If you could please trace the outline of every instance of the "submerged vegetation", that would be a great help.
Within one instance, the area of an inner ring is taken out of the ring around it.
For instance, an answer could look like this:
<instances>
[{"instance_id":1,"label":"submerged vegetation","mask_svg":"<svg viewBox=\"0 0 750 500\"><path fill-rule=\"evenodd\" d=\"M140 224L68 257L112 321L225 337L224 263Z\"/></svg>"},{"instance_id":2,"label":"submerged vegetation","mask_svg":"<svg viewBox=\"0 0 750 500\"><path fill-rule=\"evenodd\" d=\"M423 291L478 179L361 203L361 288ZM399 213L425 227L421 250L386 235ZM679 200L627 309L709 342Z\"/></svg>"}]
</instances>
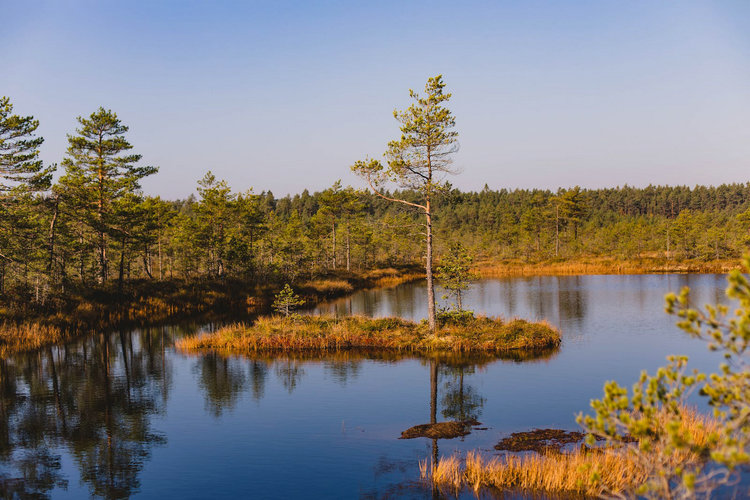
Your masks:
<instances>
[{"instance_id":1,"label":"submerged vegetation","mask_svg":"<svg viewBox=\"0 0 750 500\"><path fill-rule=\"evenodd\" d=\"M561 339L559 332L546 323L531 323L518 319L505 322L498 319L478 317L460 323L442 324L435 333L431 333L427 324L411 322L396 318L370 318L359 316L339 318L324 316L303 316L291 319L284 317L273 316L259 318L252 324L237 324L220 329L212 334L181 339L175 345L184 350L212 349L237 353L271 351L298 351L311 350L334 351L353 349L380 349L404 352L431 352L440 351L502 353L511 351L542 350L559 346Z\"/></svg>"}]
</instances>

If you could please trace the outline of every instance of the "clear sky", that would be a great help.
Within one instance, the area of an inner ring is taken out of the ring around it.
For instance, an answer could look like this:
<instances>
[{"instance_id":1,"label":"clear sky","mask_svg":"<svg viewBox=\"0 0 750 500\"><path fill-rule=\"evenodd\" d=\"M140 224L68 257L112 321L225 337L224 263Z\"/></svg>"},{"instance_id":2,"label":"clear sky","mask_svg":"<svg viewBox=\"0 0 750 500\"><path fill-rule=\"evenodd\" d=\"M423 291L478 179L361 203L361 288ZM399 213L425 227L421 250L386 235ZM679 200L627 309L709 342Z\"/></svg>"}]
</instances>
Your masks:
<instances>
[{"instance_id":1,"label":"clear sky","mask_svg":"<svg viewBox=\"0 0 750 500\"><path fill-rule=\"evenodd\" d=\"M59 162L66 150L66 134L75 131L75 116L91 114L99 105L114 110L130 129L129 138L146 163L159 166L161 172L144 182L145 192L172 198L188 196L208 169L237 189L271 190L277 195L325 188L338 179L358 187L363 184L349 172L349 165L364 156L381 157L387 142L400 134L391 111L408 106L408 88L421 89L429 76L442 73L453 96L450 106L456 116L461 148L455 159L462 173L450 180L461 189L574 186L597 187L627 185L750 182L750 1L520 1L512 2L308 1L68 1L0 0L0 95L10 96L17 112L39 118L45 162Z\"/></svg>"}]
</instances>

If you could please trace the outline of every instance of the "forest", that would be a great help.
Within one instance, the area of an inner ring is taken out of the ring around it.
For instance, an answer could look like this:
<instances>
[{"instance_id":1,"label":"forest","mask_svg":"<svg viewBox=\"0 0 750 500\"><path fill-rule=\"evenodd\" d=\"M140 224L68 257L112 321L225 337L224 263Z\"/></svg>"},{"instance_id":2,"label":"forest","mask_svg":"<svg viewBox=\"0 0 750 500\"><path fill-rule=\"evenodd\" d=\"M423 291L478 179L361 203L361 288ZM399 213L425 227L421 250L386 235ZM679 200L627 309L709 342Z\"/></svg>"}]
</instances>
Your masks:
<instances>
[{"instance_id":1,"label":"forest","mask_svg":"<svg viewBox=\"0 0 750 500\"><path fill-rule=\"evenodd\" d=\"M277 197L270 191L235 190L208 170L187 199L169 200L143 194L140 181L157 173L159 168L145 165L127 138L128 128L113 111L101 108L78 120L78 128L68 135L68 151L58 164L46 165L38 158L43 139L35 133L40 123L32 116L15 115L10 98L0 98L0 291L4 302L22 301L45 305L77 290L119 290L138 283L166 281L237 280L252 283L290 283L345 271L357 273L380 268L418 265L424 261L423 222L420 213L403 204L393 204L367 190L359 190L336 181L326 190ZM461 242L479 263L564 261L600 256L631 260L654 256L675 261L738 259L750 240L750 187L750 183L713 186L662 186L602 188L512 189L486 186L480 192L465 192L446 184L434 195L434 226L437 262L454 242ZM407 190L386 193L405 200L418 199L419 193ZM461 169L470 176L468 164Z\"/></svg>"}]
</instances>

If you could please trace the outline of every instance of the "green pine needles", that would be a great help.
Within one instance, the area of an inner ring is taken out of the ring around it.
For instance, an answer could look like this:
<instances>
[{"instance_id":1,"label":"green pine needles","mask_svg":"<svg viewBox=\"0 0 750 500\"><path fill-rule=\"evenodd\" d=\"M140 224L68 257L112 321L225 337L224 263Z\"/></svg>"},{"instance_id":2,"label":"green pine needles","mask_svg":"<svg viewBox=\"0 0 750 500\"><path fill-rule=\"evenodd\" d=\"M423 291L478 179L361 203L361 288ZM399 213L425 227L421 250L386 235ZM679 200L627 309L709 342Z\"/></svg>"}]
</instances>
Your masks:
<instances>
[{"instance_id":1,"label":"green pine needles","mask_svg":"<svg viewBox=\"0 0 750 500\"><path fill-rule=\"evenodd\" d=\"M305 300L300 298L294 291L289 284L285 284L281 291L276 295L272 307L276 311L286 317L289 317L291 312L304 304Z\"/></svg>"},{"instance_id":2,"label":"green pine needles","mask_svg":"<svg viewBox=\"0 0 750 500\"><path fill-rule=\"evenodd\" d=\"M462 301L463 292L469 288L472 280L477 279L477 275L471 272L472 257L462 243L458 242L454 242L450 246L448 253L441 260L442 265L437 268L437 276L448 293L442 298L454 298L456 303L450 304L454 310L459 313L463 312Z\"/></svg>"},{"instance_id":3,"label":"green pine needles","mask_svg":"<svg viewBox=\"0 0 750 500\"><path fill-rule=\"evenodd\" d=\"M614 382L606 383L604 398L592 401L593 416L579 416L578 420L592 436L603 438L611 445L619 446L635 440L637 445L628 446L626 450L642 470L647 472L648 479L633 494L649 498L693 498L697 496L708 496L719 486L730 483L731 473L740 466L750 462L750 300L750 280L740 271L733 271L728 278L727 296L738 303L733 311L726 305L707 306L702 310L689 307L689 288L684 288L679 295L669 294L666 298L666 311L680 318L676 325L690 335L706 341L709 349L723 353L725 360L719 367L719 372L709 375L688 369L686 356L669 356L667 366L659 368L654 376L644 372L630 391ZM706 429L699 432L685 432L685 424L689 419L688 396L696 391L709 399L719 431ZM680 459L688 454L705 459L688 467ZM743 259L743 272L750 272L750 256Z\"/></svg>"}]
</instances>

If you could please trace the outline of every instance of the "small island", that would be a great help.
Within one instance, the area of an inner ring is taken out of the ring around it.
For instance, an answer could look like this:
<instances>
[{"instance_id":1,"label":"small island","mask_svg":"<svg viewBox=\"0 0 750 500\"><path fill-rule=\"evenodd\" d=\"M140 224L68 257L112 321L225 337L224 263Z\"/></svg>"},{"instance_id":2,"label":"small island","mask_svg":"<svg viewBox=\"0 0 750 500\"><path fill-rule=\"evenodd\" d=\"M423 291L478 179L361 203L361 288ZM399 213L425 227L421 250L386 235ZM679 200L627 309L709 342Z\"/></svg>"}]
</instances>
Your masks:
<instances>
[{"instance_id":1,"label":"small island","mask_svg":"<svg viewBox=\"0 0 750 500\"><path fill-rule=\"evenodd\" d=\"M433 333L426 322L413 322L397 318L372 318L361 316L334 317L330 316L266 316L258 318L253 324L240 323L224 327L208 335L179 339L176 344L177 349L188 351L211 349L236 353L253 352L284 351L390 350L411 353L448 352L504 354L515 351L543 350L558 347L561 342L560 332L545 322L530 322L520 319L506 320L481 316L469 316L456 321L443 321Z\"/></svg>"}]
</instances>

